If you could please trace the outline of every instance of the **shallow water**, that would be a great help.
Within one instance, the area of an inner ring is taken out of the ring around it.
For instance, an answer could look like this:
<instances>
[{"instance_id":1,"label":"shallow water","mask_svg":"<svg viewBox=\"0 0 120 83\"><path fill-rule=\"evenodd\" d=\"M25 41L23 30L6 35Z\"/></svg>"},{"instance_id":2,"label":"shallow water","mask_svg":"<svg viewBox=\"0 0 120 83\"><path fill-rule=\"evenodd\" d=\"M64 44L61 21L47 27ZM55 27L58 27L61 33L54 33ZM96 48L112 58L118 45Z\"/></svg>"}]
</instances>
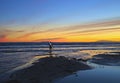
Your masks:
<instances>
[{"instance_id":1,"label":"shallow water","mask_svg":"<svg viewBox=\"0 0 120 83\"><path fill-rule=\"evenodd\" d=\"M5 72L22 65L27 63L28 62L36 55L44 55L48 54L49 50L48 47L48 43L0 43L0 74ZM55 54L57 56L63 56L72 57L76 58L83 57L87 58L100 53L111 52L116 52L120 51L120 43L107 43L109 44L101 43L53 43L54 48L53 50L53 54Z\"/></svg>"},{"instance_id":2,"label":"shallow water","mask_svg":"<svg viewBox=\"0 0 120 83\"><path fill-rule=\"evenodd\" d=\"M48 44L49 43L0 43L0 75L1 75L7 72L18 68L32 60L35 56L36 55L45 55L49 53ZM54 48L52 53L56 55L57 56L62 56L78 58L92 58L94 55L107 53L114 52L120 52L120 43L53 43ZM119 79L116 79L120 77L120 70L119 66L104 66L104 67L100 65L93 65L93 63L89 64L96 67L95 68L91 70L82 71L78 71L77 74L75 74L65 77L66 78L56 80L55 83L73 83L74 80L74 83L80 83L78 82L82 81L82 83L91 83L91 82L95 83L99 83L99 80L98 82L95 82L99 79L101 79L105 78L107 82L108 81L109 81L108 83L117 83L119 80L119 83L120 83ZM109 78L111 81L111 77L115 82L113 82L108 80ZM103 81L105 80L101 80L100 82L103 83L107 83ZM111 72L113 73L110 73ZM87 79L89 80L86 80Z\"/></svg>"},{"instance_id":3,"label":"shallow water","mask_svg":"<svg viewBox=\"0 0 120 83\"><path fill-rule=\"evenodd\" d=\"M100 65L92 63L87 63L95 68L92 69L92 70L79 71L69 76L67 76L63 78L56 79L53 83L120 83L120 66L110 66Z\"/></svg>"}]
</instances>

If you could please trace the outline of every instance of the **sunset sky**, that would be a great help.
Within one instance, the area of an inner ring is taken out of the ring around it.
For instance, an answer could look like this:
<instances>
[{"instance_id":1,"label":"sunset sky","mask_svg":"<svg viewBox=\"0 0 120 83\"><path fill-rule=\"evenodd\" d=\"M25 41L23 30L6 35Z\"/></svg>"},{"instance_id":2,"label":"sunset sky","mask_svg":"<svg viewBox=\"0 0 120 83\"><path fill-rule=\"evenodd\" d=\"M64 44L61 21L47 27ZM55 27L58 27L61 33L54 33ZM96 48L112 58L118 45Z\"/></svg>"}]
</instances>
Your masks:
<instances>
[{"instance_id":1,"label":"sunset sky","mask_svg":"<svg viewBox=\"0 0 120 83\"><path fill-rule=\"evenodd\" d=\"M120 0L0 0L0 42L40 42L44 41L61 42L91 42L107 40L108 41L115 41L120 42Z\"/></svg>"}]
</instances>

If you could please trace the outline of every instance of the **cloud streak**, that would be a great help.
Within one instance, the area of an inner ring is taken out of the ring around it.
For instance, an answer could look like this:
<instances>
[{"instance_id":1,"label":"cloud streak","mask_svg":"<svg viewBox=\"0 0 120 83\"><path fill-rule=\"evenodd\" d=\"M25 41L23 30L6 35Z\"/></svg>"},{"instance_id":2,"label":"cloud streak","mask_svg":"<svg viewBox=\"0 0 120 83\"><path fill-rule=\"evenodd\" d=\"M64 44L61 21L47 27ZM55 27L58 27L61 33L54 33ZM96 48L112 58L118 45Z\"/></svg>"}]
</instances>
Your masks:
<instances>
[{"instance_id":1,"label":"cloud streak","mask_svg":"<svg viewBox=\"0 0 120 83\"><path fill-rule=\"evenodd\" d=\"M8 37L13 34L18 33L23 33L25 31L21 30L15 31L16 30L5 29L1 29L0 32L0 41L2 42L11 40L8 38Z\"/></svg>"},{"instance_id":2,"label":"cloud streak","mask_svg":"<svg viewBox=\"0 0 120 83\"><path fill-rule=\"evenodd\" d=\"M36 32L31 32L18 37L16 38L22 38L29 37L33 35L43 33L45 31L38 31Z\"/></svg>"},{"instance_id":3,"label":"cloud streak","mask_svg":"<svg viewBox=\"0 0 120 83\"><path fill-rule=\"evenodd\" d=\"M105 21L105 20L99 22L82 24L69 26L67 27L59 27L58 25L58 29L56 25L56 28L49 28L41 29L41 26L39 29L39 26L36 26L36 29L19 30L5 29L4 28L0 29L0 41L2 41L6 39L7 39L6 41L12 40L12 41L16 40L14 41L18 40L16 41L67 41L67 38L71 39L69 38L72 36L83 36L83 34L86 38L85 34L86 35L102 34L100 33L104 32L108 33L112 32L116 32L117 30L117 33L120 29L120 20L118 19L114 20L109 20ZM14 38L15 39L10 39L10 38ZM45 25L47 24L46 22ZM43 25L42 27L44 27ZM8 38L9 36L9 40ZM43 24L44 26L44 23ZM13 36L15 37L12 37Z\"/></svg>"},{"instance_id":4,"label":"cloud streak","mask_svg":"<svg viewBox=\"0 0 120 83\"><path fill-rule=\"evenodd\" d=\"M65 27L61 27L57 28L58 27L54 28L45 30L44 32L52 32L63 33L76 32L83 31L83 32L87 31L91 31L94 30L92 31L100 30L104 29L102 30L108 29L112 29L111 25L112 26L114 27L115 26L120 26L120 20L118 19L116 20L106 20L94 22L84 24L74 25L69 26Z\"/></svg>"},{"instance_id":5,"label":"cloud streak","mask_svg":"<svg viewBox=\"0 0 120 83\"><path fill-rule=\"evenodd\" d=\"M39 42L40 41L44 42L53 41L57 41L64 40L66 38L57 37L55 38L47 38L34 40L34 41Z\"/></svg>"},{"instance_id":6,"label":"cloud streak","mask_svg":"<svg viewBox=\"0 0 120 83\"><path fill-rule=\"evenodd\" d=\"M78 31L67 33L68 34L75 35L78 34L76 35L81 34L87 34L96 32L105 31L113 31L120 30L120 27L116 28L110 28L104 29L100 29L88 30Z\"/></svg>"},{"instance_id":7,"label":"cloud streak","mask_svg":"<svg viewBox=\"0 0 120 83\"><path fill-rule=\"evenodd\" d=\"M62 30L60 31L64 30L67 31L76 30L80 30L84 29L82 30L87 29L98 29L104 27L104 28L112 26L120 25L120 19L114 20L116 19L112 20L104 20L93 22L81 24L71 26L65 27L62 28L62 27L58 30Z\"/></svg>"}]
</instances>

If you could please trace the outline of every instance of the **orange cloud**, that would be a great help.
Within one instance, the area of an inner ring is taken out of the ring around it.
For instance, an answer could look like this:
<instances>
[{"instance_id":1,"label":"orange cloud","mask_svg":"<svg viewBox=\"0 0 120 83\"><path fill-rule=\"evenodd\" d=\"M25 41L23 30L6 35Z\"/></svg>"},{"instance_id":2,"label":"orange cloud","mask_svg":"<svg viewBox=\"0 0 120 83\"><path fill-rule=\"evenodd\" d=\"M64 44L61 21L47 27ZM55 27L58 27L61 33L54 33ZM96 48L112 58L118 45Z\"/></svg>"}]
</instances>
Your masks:
<instances>
[{"instance_id":1,"label":"orange cloud","mask_svg":"<svg viewBox=\"0 0 120 83\"><path fill-rule=\"evenodd\" d=\"M19 37L16 38L22 38L29 37L35 34L41 33L43 31L39 31L37 32L33 32L25 34Z\"/></svg>"},{"instance_id":2,"label":"orange cloud","mask_svg":"<svg viewBox=\"0 0 120 83\"><path fill-rule=\"evenodd\" d=\"M4 42L7 41L7 35L3 34L0 34L0 42Z\"/></svg>"},{"instance_id":3,"label":"orange cloud","mask_svg":"<svg viewBox=\"0 0 120 83\"><path fill-rule=\"evenodd\" d=\"M120 27L116 28L112 28L100 29L89 30L77 31L66 33L72 35L76 35L80 34L87 35L88 34L89 35L91 33L95 33L107 31L113 31L120 30Z\"/></svg>"},{"instance_id":4,"label":"orange cloud","mask_svg":"<svg viewBox=\"0 0 120 83\"><path fill-rule=\"evenodd\" d=\"M17 31L8 29L1 29L0 32L0 42L5 42L13 40L12 39L8 37L11 35L15 33L21 33L25 32L21 30Z\"/></svg>"},{"instance_id":5,"label":"orange cloud","mask_svg":"<svg viewBox=\"0 0 120 83\"><path fill-rule=\"evenodd\" d=\"M62 27L56 26L56 28L47 27L47 29L45 26L45 29L43 28L44 26L36 26L36 29L34 29L31 27L29 28L32 28L33 29L28 29L28 27L23 29L24 30L21 30L17 29L19 30L14 29L16 30L8 29L1 29L0 34L0 40L1 42L6 41L10 41L14 42L12 41L21 42L30 42L34 41L36 42L45 41L62 42L78 42L82 41L87 42L91 41L106 40L120 41L120 20L116 19L118 20L109 20L105 21L105 20L99 22L83 24L81 25L75 25L66 27ZM47 23L43 24L44 25L46 26ZM42 29L40 28L42 27Z\"/></svg>"}]
</instances>

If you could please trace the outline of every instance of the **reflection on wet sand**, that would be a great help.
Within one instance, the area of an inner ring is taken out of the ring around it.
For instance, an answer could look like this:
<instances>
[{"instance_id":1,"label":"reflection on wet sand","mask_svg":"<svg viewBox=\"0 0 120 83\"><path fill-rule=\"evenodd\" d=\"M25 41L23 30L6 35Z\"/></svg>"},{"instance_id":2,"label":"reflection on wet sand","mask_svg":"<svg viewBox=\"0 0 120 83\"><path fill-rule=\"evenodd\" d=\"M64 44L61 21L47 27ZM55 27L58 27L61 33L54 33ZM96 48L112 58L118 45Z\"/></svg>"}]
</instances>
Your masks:
<instances>
[{"instance_id":1,"label":"reflection on wet sand","mask_svg":"<svg viewBox=\"0 0 120 83\"><path fill-rule=\"evenodd\" d=\"M104 54L100 54L93 56L93 59L92 57L91 62L98 64L112 66L120 66L120 52L109 52L111 53Z\"/></svg>"},{"instance_id":2,"label":"reflection on wet sand","mask_svg":"<svg viewBox=\"0 0 120 83\"><path fill-rule=\"evenodd\" d=\"M91 58L95 56L95 55L102 54L107 54L115 52L119 52L119 50L83 50L79 52L84 53L84 55L87 54L88 55L87 58Z\"/></svg>"}]
</instances>

